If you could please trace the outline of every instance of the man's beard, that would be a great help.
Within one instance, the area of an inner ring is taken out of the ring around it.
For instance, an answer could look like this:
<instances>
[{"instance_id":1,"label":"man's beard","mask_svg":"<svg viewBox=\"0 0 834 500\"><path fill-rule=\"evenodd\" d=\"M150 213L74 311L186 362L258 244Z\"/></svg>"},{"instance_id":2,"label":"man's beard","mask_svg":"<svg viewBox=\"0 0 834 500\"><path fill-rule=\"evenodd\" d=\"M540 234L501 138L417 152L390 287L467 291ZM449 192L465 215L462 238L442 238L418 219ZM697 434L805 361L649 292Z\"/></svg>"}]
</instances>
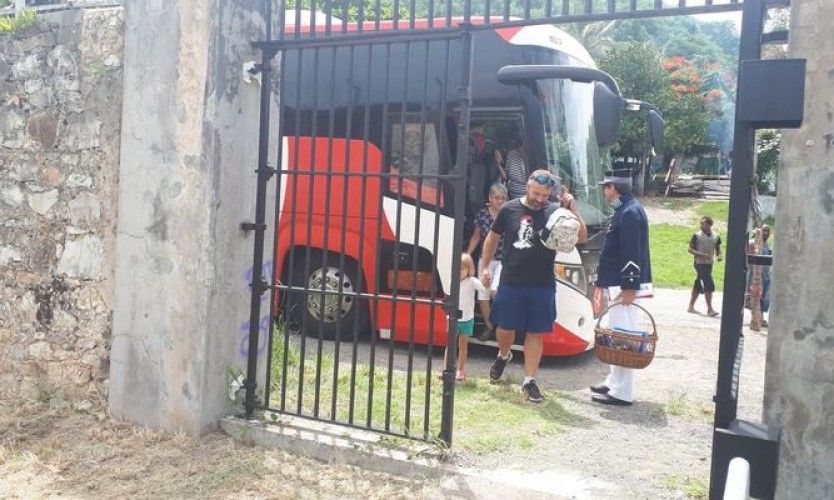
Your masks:
<instances>
[{"instance_id":1,"label":"man's beard","mask_svg":"<svg viewBox=\"0 0 834 500\"><path fill-rule=\"evenodd\" d=\"M525 204L530 210L538 211L545 207L546 202L539 202L532 200L528 197L525 194Z\"/></svg>"}]
</instances>

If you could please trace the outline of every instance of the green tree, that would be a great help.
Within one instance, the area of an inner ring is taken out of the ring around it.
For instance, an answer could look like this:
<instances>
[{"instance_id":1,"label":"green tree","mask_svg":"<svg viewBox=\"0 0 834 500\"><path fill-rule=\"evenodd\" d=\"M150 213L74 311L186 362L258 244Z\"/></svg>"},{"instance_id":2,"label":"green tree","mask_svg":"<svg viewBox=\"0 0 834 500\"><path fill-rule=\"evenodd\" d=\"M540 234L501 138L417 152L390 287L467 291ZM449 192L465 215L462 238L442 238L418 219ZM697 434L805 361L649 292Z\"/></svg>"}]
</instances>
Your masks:
<instances>
[{"instance_id":1,"label":"green tree","mask_svg":"<svg viewBox=\"0 0 834 500\"><path fill-rule=\"evenodd\" d=\"M759 192L768 192L777 187L777 176L780 154L781 138L781 134L778 130L764 129L756 131L756 175L757 187Z\"/></svg>"},{"instance_id":2,"label":"green tree","mask_svg":"<svg viewBox=\"0 0 834 500\"><path fill-rule=\"evenodd\" d=\"M673 92L673 80L670 72L665 70L661 53L650 43L631 42L619 45L599 60L600 67L614 77L618 82L624 96L645 101L655 105L660 109L666 123L666 135L664 153L671 154L682 153L689 144L707 142L708 113L698 87L694 92ZM645 116L641 114L627 113L624 117L621 129L621 140L613 152L625 156L644 157L649 149L649 138Z\"/></svg>"}]
</instances>

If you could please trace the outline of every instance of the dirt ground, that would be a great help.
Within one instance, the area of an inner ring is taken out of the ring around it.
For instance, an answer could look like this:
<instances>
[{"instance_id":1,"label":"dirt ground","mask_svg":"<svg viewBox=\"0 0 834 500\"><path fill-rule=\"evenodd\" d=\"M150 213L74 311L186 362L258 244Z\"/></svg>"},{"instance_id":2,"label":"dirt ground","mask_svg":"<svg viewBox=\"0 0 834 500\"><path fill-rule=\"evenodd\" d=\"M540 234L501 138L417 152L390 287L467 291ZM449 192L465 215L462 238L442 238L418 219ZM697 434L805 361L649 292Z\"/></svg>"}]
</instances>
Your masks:
<instances>
[{"instance_id":1,"label":"dirt ground","mask_svg":"<svg viewBox=\"0 0 834 500\"><path fill-rule=\"evenodd\" d=\"M559 399L566 411L576 415L577 424L556 435L542 437L531 450L485 455L455 454L454 461L476 485L479 478L503 484L508 492L500 496L529 498L534 491L545 497L588 498L697 498L705 495L709 469L712 405L717 363L719 319L685 313L687 291L659 290L649 305L657 320L660 337L655 362L637 376L635 405L628 408L601 407L591 402L587 385L600 381L606 370L591 354L544 362L540 376L544 391ZM328 464L282 452L245 446L218 432L198 440L159 433L77 409L47 393L38 402L0 401L0 498L62 497L85 498L116 497L142 497L401 498L478 497L477 488L450 490L450 482L406 479L349 466ZM739 417L759 421L763 388L766 333L748 333L742 370ZM468 372L485 376L495 351L485 347L473 351ZM520 375L520 361L513 361L508 373Z\"/></svg>"}]
</instances>

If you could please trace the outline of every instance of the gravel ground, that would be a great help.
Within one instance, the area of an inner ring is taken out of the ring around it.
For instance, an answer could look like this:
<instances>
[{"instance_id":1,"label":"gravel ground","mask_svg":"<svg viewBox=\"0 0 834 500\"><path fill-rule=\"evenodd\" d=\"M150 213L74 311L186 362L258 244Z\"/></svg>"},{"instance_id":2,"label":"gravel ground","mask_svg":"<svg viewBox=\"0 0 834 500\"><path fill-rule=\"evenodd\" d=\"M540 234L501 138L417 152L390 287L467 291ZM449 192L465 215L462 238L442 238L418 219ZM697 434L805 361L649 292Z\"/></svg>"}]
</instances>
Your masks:
<instances>
[{"instance_id":1,"label":"gravel ground","mask_svg":"<svg viewBox=\"0 0 834 500\"><path fill-rule=\"evenodd\" d=\"M544 391L557 392L563 399L566 410L578 416L581 424L549 438L532 452L510 456L467 457L470 467L488 477L501 477L556 494L572 497L603 498L678 498L698 494L708 483L711 444L714 388L716 382L720 319L686 313L689 291L660 289L646 304L658 323L659 340L655 360L637 375L635 386L635 404L630 407L608 407L591 402L588 385L602 381L608 369L590 353L574 358L545 360L539 378ZM748 332L746 339L740 386L739 418L756 421L761 419L766 341L766 333ZM495 350L484 348L470 360L469 372L486 374ZM511 366L509 373L522 376L519 358ZM564 484L563 477L581 479ZM721 293L716 293L716 303L721 305Z\"/></svg>"}]
</instances>

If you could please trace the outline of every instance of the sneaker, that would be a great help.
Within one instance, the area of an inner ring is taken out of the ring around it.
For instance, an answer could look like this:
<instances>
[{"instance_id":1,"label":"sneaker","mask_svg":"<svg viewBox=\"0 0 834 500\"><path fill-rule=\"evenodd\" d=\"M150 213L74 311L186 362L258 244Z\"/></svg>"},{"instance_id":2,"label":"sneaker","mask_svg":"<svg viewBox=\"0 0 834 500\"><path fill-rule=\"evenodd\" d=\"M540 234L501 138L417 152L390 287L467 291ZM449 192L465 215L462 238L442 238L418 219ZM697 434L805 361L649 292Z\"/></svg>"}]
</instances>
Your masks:
<instances>
[{"instance_id":1,"label":"sneaker","mask_svg":"<svg viewBox=\"0 0 834 500\"><path fill-rule=\"evenodd\" d=\"M455 379L457 381L463 381L465 380L465 376L464 372L459 370L460 371L457 371Z\"/></svg>"},{"instance_id":2,"label":"sneaker","mask_svg":"<svg viewBox=\"0 0 834 500\"><path fill-rule=\"evenodd\" d=\"M540 391L537 384L535 380L532 380L526 384L522 385L522 390L526 395L529 401L538 403L544 400L544 397Z\"/></svg>"},{"instance_id":3,"label":"sneaker","mask_svg":"<svg viewBox=\"0 0 834 500\"><path fill-rule=\"evenodd\" d=\"M499 381L503 374L505 368L508 363L512 360L513 356L512 351L510 351L509 356L506 360L499 355L494 362L491 367L489 373L490 378L493 383Z\"/></svg>"}]
</instances>

